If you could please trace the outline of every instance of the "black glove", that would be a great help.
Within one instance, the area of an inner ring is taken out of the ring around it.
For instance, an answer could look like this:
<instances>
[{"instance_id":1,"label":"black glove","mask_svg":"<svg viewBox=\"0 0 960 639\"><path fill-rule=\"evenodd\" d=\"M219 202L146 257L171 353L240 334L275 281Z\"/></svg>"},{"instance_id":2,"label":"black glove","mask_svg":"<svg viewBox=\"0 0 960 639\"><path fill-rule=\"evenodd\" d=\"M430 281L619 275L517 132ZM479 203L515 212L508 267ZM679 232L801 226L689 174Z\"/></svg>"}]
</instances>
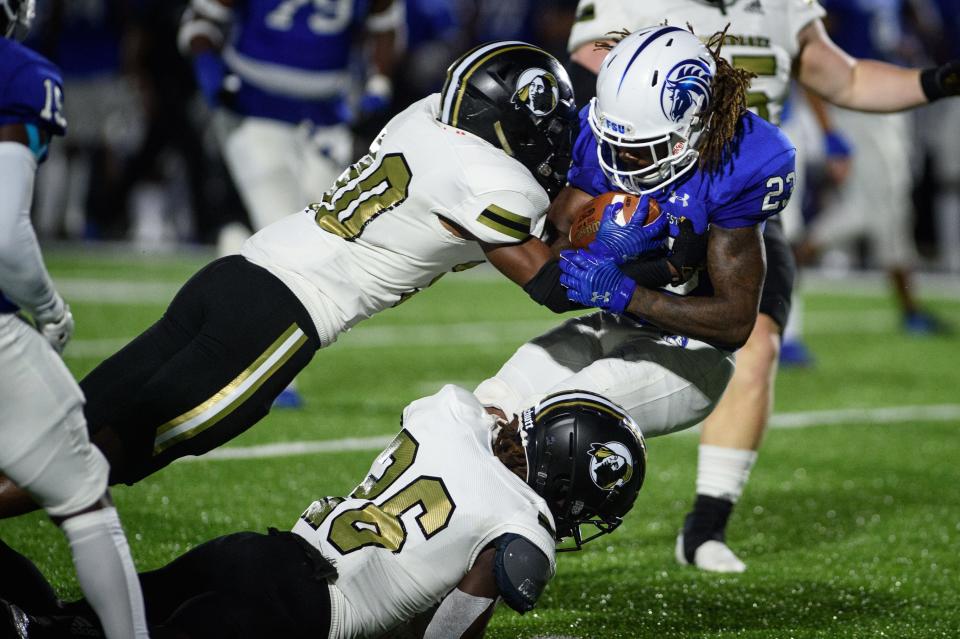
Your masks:
<instances>
[{"instance_id":1,"label":"black glove","mask_svg":"<svg viewBox=\"0 0 960 639\"><path fill-rule=\"evenodd\" d=\"M657 288L685 283L705 264L708 234L705 232L701 234L696 233L692 221L683 217L678 224L679 234L673 241L672 249L668 256L657 259L635 260L622 265L620 269L638 285L648 288ZM678 275L674 275L669 266L672 266Z\"/></svg>"},{"instance_id":2,"label":"black glove","mask_svg":"<svg viewBox=\"0 0 960 639\"><path fill-rule=\"evenodd\" d=\"M920 76L921 86L929 102L945 97L960 95L960 60L954 60L940 66L922 70Z\"/></svg>"}]
</instances>

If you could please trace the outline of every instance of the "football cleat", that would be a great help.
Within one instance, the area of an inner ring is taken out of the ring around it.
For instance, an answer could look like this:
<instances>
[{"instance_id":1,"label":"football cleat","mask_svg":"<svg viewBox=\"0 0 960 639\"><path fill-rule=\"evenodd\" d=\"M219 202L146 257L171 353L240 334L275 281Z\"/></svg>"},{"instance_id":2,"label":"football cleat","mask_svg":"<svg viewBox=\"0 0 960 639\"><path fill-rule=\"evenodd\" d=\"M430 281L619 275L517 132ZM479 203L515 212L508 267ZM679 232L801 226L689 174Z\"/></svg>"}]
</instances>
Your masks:
<instances>
[{"instance_id":1,"label":"football cleat","mask_svg":"<svg viewBox=\"0 0 960 639\"><path fill-rule=\"evenodd\" d=\"M814 362L814 358L810 351L802 341L798 340L784 341L781 347L779 358L779 365L784 368L804 368L813 366Z\"/></svg>"},{"instance_id":2,"label":"football cleat","mask_svg":"<svg viewBox=\"0 0 960 639\"><path fill-rule=\"evenodd\" d=\"M302 407L304 402L298 391L292 385L285 388L273 401L273 408L284 409L298 409Z\"/></svg>"},{"instance_id":3,"label":"football cleat","mask_svg":"<svg viewBox=\"0 0 960 639\"><path fill-rule=\"evenodd\" d=\"M728 573L741 573L746 570L746 566L724 542L711 539L698 546L694 552L693 561L688 561L684 549L684 536L681 532L677 538L675 549L676 560L682 565L692 565L707 572Z\"/></svg>"},{"instance_id":4,"label":"football cleat","mask_svg":"<svg viewBox=\"0 0 960 639\"><path fill-rule=\"evenodd\" d=\"M905 331L912 335L918 336L947 335L952 332L949 326L935 316L927 312L919 311L905 313L903 320L903 326Z\"/></svg>"}]
</instances>

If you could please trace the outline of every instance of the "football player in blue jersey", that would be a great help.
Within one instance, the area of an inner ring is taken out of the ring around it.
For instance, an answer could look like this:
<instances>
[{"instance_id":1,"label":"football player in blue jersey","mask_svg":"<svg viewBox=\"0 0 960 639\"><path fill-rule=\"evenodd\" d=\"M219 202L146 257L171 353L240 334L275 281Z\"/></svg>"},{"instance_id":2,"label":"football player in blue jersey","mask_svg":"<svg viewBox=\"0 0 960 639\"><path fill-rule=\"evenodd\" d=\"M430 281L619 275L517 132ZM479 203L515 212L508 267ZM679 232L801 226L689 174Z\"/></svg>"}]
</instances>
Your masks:
<instances>
[{"instance_id":1,"label":"football player in blue jersey","mask_svg":"<svg viewBox=\"0 0 960 639\"><path fill-rule=\"evenodd\" d=\"M10 38L16 32L25 33L34 15L33 0L0 0L0 144L0 288L0 469L38 502L65 534L69 542L80 585L110 638L147 637L143 604L127 542L107 488L108 464L102 453L90 444L82 411L84 397L59 355L71 336L74 325L72 315L47 273L30 219L34 180L38 163L44 161L51 138L66 132L60 71L46 59ZM17 314L20 308L33 319L33 327Z\"/></svg>"},{"instance_id":2,"label":"football player in blue jersey","mask_svg":"<svg viewBox=\"0 0 960 639\"><path fill-rule=\"evenodd\" d=\"M390 75L394 61L394 31L402 22L402 2L391 0L337 0L319 3L296 0L193 0L185 14L179 37L181 51L192 56L199 88L209 106L217 111L215 116L223 157L256 231L301 208L304 202L316 201L349 163L353 153L348 100L351 83L351 60L358 34L365 31L370 47L371 68L359 106L360 111L382 111L388 106L392 91ZM220 255L236 254L249 233L237 222L222 228L218 249ZM278 406L296 407L302 403L293 385L278 397Z\"/></svg>"},{"instance_id":3,"label":"football player in blue jersey","mask_svg":"<svg viewBox=\"0 0 960 639\"><path fill-rule=\"evenodd\" d=\"M475 391L482 402L515 414L554 388L570 384L604 394L623 406L650 437L696 425L713 410L733 372L733 352L746 342L755 323L766 266L761 234L765 220L786 206L793 189L795 150L780 130L746 109L746 89L752 74L732 67L719 54L723 33L713 37L709 48L685 28L663 26L647 28L624 37L606 57L597 80L597 97L583 108L567 186L552 204L551 220L563 220L593 197L609 191L624 191L641 197L639 212L623 227L614 221L619 203L608 206L594 244L580 252L563 251L560 265L569 300L608 311L575 318L521 346L493 378L484 381ZM646 204L652 196L660 204L660 217L646 225ZM673 240L670 252L659 246L666 221Z\"/></svg>"},{"instance_id":4,"label":"football player in blue jersey","mask_svg":"<svg viewBox=\"0 0 960 639\"><path fill-rule=\"evenodd\" d=\"M596 74L608 52L595 47L594 41L607 39L610 30L639 27L668 20L671 25L690 25L703 36L729 25L723 55L733 63L756 68L759 75L752 80L748 95L748 107L775 122L792 75L806 91L845 109L884 113L910 109L932 101L948 108L960 100L943 99L960 94L960 60L946 56L941 65L925 69L905 68L875 60L852 57L830 40L821 19L826 14L816 0L650 0L640 3L623 0L581 0L579 18L570 35L571 58ZM725 544L725 531L732 509L743 492L761 444L771 409L781 335L790 305L795 267L791 253L776 219L765 225L764 236L767 268L757 321L746 346L738 351L736 372L717 407L705 421L700 441L696 498L677 541L677 560L709 571L740 572L747 567ZM874 132L869 146L899 146ZM910 171L900 170L882 188L894 186ZM948 147L956 136L939 135ZM909 161L899 156L887 164ZM871 217L872 225L886 224Z\"/></svg>"}]
</instances>

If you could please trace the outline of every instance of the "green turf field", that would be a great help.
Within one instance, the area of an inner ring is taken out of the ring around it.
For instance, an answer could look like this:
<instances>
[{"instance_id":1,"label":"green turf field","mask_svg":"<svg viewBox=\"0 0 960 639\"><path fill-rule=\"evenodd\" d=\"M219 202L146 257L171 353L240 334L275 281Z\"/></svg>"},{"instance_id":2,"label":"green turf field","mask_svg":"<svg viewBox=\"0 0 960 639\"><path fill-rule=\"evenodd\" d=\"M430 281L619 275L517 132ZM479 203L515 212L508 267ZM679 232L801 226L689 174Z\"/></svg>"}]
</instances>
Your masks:
<instances>
[{"instance_id":1,"label":"green turf field","mask_svg":"<svg viewBox=\"0 0 960 639\"><path fill-rule=\"evenodd\" d=\"M840 294L811 291L805 295L808 342L818 358L815 369L782 371L778 383L775 423L804 426L771 430L746 493L732 519L728 540L750 567L747 573L735 577L708 575L674 564L672 542L693 495L697 438L687 433L649 441L648 480L631 515L618 532L558 561L558 573L536 611L521 617L506 609L497 612L487 636L501 639L547 635L581 637L948 638L960 637L960 403L960 337L912 338L899 332L891 304L883 293ZM276 411L231 446L391 435L404 404L454 382L470 388L497 368L518 345L556 321L511 284L488 275L467 273L448 277L400 307L362 324L318 356L298 380L308 403L304 411ZM237 460L205 460L177 463L137 485L114 490L138 568L150 570L212 536L246 529L289 528L305 507L318 496L347 494L364 475L376 450ZM158 317L179 284L204 262L201 258L153 258L51 253L47 260L74 310L78 330L66 353L69 366L79 377ZM66 596L78 593L64 539L42 515L0 522L0 537L38 562ZM931 308L960 326L960 299L932 299Z\"/></svg>"}]
</instances>

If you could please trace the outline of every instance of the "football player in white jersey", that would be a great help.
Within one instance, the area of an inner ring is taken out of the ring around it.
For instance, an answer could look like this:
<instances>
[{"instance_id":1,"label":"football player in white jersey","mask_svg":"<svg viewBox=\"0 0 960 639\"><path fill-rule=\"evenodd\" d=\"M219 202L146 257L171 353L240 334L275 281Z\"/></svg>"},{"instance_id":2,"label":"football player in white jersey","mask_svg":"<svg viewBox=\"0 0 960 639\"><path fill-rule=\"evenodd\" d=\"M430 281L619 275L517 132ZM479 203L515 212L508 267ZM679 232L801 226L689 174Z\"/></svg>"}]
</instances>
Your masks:
<instances>
[{"instance_id":1,"label":"football player in white jersey","mask_svg":"<svg viewBox=\"0 0 960 639\"><path fill-rule=\"evenodd\" d=\"M136 482L181 456L202 454L239 434L267 414L273 399L321 348L364 319L403 301L443 276L487 260L540 301L559 312L573 308L559 284L559 270L548 246L535 237L543 226L550 193L560 190L568 167L575 106L567 74L554 57L523 42L500 42L479 46L452 64L444 90L410 106L390 121L369 152L341 176L320 201L265 228L246 241L241 254L218 259L200 271L177 294L162 319L80 381L87 398L86 415L94 440L111 461L111 481ZM4 515L14 514L9 492L0 502Z\"/></svg>"},{"instance_id":2,"label":"football player in white jersey","mask_svg":"<svg viewBox=\"0 0 960 639\"><path fill-rule=\"evenodd\" d=\"M0 0L0 142L0 279L0 470L29 493L63 531L70 545L80 584L111 638L146 637L145 614L126 537L107 489L108 462L89 441L82 412L83 394L59 355L72 335L74 323L71 311L56 289L46 269L30 219L35 174L39 163L45 159L52 136L66 134L60 69L10 37L16 32L25 34L34 16L34 0ZM19 308L31 317L34 325L28 324L18 313ZM0 564L0 574L8 568Z\"/></svg>"},{"instance_id":3,"label":"football player in white jersey","mask_svg":"<svg viewBox=\"0 0 960 639\"><path fill-rule=\"evenodd\" d=\"M358 34L362 33L370 70L360 110L376 104L385 109L392 91L389 76L394 65L395 31L402 24L403 8L399 0L304 2L297 0L193 0L185 13L178 40L182 52L192 57L199 87L214 115L212 121L221 145L223 158L246 207L254 232L318 199L348 164L353 155L349 95ZM218 255L236 254L251 233L242 223L232 222L219 231ZM295 408L303 402L293 383L276 398L277 406Z\"/></svg>"},{"instance_id":4,"label":"football player in white jersey","mask_svg":"<svg viewBox=\"0 0 960 639\"><path fill-rule=\"evenodd\" d=\"M608 39L608 32L656 24L689 25L703 37L729 25L723 53L733 64L758 74L751 86L747 104L760 115L777 123L792 74L805 89L838 106L862 111L889 112L906 110L947 96L960 95L960 61L924 70L903 68L871 60L855 59L840 50L828 37L821 21L824 11L815 0L646 0L642 3L619 0L581 0L569 43L572 60L596 74L608 51L594 47L594 41ZM758 319L746 346L738 351L735 375L715 411L705 421L700 445L696 501L677 543L677 560L708 570L737 573L746 567L725 544L724 533L731 510L741 495L756 457L773 403L773 391L781 334L789 307L795 266L776 224L768 224L765 238L768 266Z\"/></svg>"},{"instance_id":5,"label":"football player in white jersey","mask_svg":"<svg viewBox=\"0 0 960 639\"><path fill-rule=\"evenodd\" d=\"M389 636L401 626L429 639L481 637L498 599L522 614L533 609L556 568L556 542L568 538L570 551L617 528L633 504L643 482L646 466L644 442L639 427L620 407L595 394L568 390L548 397L507 424L464 389L448 385L434 395L413 402L404 410L400 434L374 461L369 472L349 496L316 500L304 511L290 533L237 533L205 542L161 569L140 575L154 637L257 639L265 637L351 639ZM29 630L34 627L63 627L83 615L82 603L62 605L49 595L19 611ZM5 580L17 579L22 587L39 591L48 586L39 574L21 574L0 575L0 593Z\"/></svg>"}]
</instances>

